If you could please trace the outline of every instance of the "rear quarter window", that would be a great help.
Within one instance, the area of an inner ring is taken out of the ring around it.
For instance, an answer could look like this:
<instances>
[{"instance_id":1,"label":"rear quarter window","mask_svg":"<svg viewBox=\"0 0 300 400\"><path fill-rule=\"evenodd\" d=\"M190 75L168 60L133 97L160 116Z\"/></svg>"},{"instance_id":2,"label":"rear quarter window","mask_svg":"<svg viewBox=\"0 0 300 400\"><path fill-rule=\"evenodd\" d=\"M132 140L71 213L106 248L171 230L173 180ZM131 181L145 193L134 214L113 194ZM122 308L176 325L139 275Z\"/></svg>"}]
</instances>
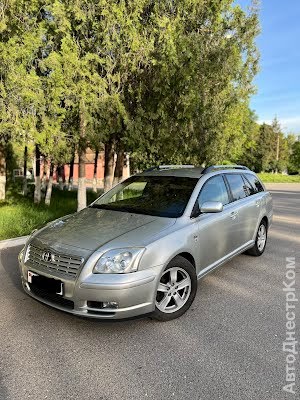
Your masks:
<instances>
[{"instance_id":1,"label":"rear quarter window","mask_svg":"<svg viewBox=\"0 0 300 400\"><path fill-rule=\"evenodd\" d=\"M253 192L250 194L254 194L259 192L263 192L264 190L264 188L262 184L256 176L252 174L246 174L248 173L244 174L245 177L249 182L253 188Z\"/></svg>"}]
</instances>

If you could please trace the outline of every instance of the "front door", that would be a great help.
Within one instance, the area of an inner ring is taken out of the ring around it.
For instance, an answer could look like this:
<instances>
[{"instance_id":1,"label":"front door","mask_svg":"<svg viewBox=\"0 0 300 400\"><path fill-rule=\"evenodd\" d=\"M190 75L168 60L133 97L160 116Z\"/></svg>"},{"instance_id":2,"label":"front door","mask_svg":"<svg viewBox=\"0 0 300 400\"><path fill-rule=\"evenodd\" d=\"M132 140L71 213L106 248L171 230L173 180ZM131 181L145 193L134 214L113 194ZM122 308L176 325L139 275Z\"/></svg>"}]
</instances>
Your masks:
<instances>
[{"instance_id":1,"label":"front door","mask_svg":"<svg viewBox=\"0 0 300 400\"><path fill-rule=\"evenodd\" d=\"M201 270L215 263L234 250L234 247L231 240L234 231L234 227L236 218L232 207L230 203L230 198L222 175L220 174L211 178L206 181L201 189L198 200L200 207L204 202L211 201L221 201L224 207L222 212L216 213L205 213L201 214L197 217L198 229L198 241L200 262Z\"/></svg>"}]
</instances>

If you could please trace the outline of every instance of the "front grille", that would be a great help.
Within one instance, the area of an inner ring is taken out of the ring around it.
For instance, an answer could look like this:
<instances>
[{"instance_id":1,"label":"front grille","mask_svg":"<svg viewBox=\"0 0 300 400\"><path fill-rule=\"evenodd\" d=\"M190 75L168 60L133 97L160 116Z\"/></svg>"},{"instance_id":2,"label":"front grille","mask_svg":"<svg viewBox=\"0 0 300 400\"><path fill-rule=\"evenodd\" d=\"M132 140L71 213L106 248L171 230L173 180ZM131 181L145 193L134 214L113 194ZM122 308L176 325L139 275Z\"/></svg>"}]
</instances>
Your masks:
<instances>
[{"instance_id":1,"label":"front grille","mask_svg":"<svg viewBox=\"0 0 300 400\"><path fill-rule=\"evenodd\" d=\"M30 288L30 291L35 295L40 298L68 309L74 309L74 302L70 300L66 299L61 296L57 294L47 292L47 290L45 289L40 288L35 285L31 283L32 284L29 284Z\"/></svg>"},{"instance_id":2,"label":"front grille","mask_svg":"<svg viewBox=\"0 0 300 400\"><path fill-rule=\"evenodd\" d=\"M31 244L30 243L26 257L27 258L26 263L27 265L38 269L43 268L43 270L54 271L61 275L70 277L75 278L83 262L83 259L75 256L65 255L58 253L53 252L50 250L40 248ZM48 252L51 256L51 260L47 261L43 260L43 255Z\"/></svg>"}]
</instances>

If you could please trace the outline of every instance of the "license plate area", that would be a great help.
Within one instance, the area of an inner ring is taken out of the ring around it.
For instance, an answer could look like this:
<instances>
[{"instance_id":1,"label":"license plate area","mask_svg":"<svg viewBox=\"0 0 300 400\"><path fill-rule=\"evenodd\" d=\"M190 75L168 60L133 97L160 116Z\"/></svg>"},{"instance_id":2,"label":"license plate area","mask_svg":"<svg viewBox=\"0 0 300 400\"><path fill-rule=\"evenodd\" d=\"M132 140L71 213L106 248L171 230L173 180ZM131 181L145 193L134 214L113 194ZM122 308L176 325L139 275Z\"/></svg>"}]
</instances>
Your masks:
<instances>
[{"instance_id":1,"label":"license plate area","mask_svg":"<svg viewBox=\"0 0 300 400\"><path fill-rule=\"evenodd\" d=\"M63 296L64 292L64 285L62 281L53 278L49 278L45 276L39 275L38 274L31 271L28 271L28 283L32 286L33 286L50 294L56 294L62 296Z\"/></svg>"}]
</instances>

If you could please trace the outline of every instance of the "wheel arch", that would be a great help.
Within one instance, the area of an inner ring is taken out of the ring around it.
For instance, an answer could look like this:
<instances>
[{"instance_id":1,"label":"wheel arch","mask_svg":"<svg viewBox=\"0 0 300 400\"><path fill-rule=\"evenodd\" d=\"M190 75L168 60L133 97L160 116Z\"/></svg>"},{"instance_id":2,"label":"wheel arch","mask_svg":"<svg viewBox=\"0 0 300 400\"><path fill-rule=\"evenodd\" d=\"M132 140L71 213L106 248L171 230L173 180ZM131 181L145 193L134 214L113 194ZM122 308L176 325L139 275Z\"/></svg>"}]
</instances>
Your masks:
<instances>
[{"instance_id":1,"label":"wheel arch","mask_svg":"<svg viewBox=\"0 0 300 400\"><path fill-rule=\"evenodd\" d=\"M263 221L265 221L267 226L267 231L269 227L269 221L267 216L265 216L261 219L261 223Z\"/></svg>"},{"instance_id":2,"label":"wheel arch","mask_svg":"<svg viewBox=\"0 0 300 400\"><path fill-rule=\"evenodd\" d=\"M188 252L182 252L178 254L172 258L173 260L176 256L180 256L184 258L192 264L195 269L196 269L196 263L194 258L192 254Z\"/></svg>"}]
</instances>

